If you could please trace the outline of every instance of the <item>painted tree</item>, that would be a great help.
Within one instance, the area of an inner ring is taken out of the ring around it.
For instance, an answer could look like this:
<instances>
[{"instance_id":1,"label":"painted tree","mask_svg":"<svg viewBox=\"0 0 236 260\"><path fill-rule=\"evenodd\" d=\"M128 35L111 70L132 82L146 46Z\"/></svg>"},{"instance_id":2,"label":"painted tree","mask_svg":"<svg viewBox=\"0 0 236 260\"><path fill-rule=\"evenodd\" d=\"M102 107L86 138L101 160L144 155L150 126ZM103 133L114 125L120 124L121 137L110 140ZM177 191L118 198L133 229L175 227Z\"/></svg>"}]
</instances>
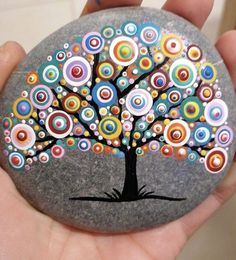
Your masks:
<instances>
[{"instance_id":1,"label":"painted tree","mask_svg":"<svg viewBox=\"0 0 236 260\"><path fill-rule=\"evenodd\" d=\"M68 149L92 152L96 154L105 153L125 160L125 179L122 192L114 188L112 192L104 191L106 197L80 197L71 199L110 201L127 201L143 199L181 200L185 198L173 198L157 195L152 191L148 191L145 186L139 187L136 169L137 157L144 157L148 153L152 153L156 156L175 157L176 160L185 160L190 163L203 164L208 172L214 174L220 173L224 168L227 162L227 147L232 143L233 131L227 124L228 110L225 102L221 99L222 95L217 77L217 71L214 65L207 61L200 47L191 42L183 36L172 34L154 24L148 23L138 25L133 22L127 22L118 29L108 26L104 27L100 32L90 32L83 36L75 37L74 42L65 44L62 49L56 51L35 71L31 71L25 76L28 87L12 105L12 113L4 118L3 123L6 145L5 155L8 156L10 165L15 169L30 169L35 161L46 163L53 158L60 159Z\"/></svg>"}]
</instances>

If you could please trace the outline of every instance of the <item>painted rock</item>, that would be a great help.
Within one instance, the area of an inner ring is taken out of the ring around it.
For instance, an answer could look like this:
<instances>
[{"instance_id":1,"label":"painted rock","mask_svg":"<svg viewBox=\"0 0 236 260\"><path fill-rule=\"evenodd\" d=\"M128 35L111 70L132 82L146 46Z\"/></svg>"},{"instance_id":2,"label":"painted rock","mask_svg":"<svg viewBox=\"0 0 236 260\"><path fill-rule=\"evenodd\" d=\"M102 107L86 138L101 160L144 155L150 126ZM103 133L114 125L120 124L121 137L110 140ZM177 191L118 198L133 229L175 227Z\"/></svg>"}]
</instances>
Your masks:
<instances>
[{"instance_id":1,"label":"painted rock","mask_svg":"<svg viewBox=\"0 0 236 260\"><path fill-rule=\"evenodd\" d=\"M228 73L220 56L205 37L193 26L181 18L166 12L144 8L123 8L104 11L85 16L69 24L50 36L30 52L25 60L12 75L1 97L1 149L4 156L0 157L2 167L9 173L19 191L35 208L64 223L88 230L107 232L119 232L137 230L153 227L180 217L195 207L211 192L227 173L235 153L234 128L236 124L235 94Z\"/></svg>"}]
</instances>

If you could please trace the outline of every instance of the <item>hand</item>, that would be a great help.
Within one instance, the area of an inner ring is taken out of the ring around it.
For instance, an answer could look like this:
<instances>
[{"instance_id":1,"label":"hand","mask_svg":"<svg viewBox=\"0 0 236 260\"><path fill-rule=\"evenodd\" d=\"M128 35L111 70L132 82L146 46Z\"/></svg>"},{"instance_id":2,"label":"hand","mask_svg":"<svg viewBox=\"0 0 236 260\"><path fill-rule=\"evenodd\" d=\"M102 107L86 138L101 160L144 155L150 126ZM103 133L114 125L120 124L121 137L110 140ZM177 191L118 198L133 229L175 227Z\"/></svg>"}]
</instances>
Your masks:
<instances>
[{"instance_id":1,"label":"hand","mask_svg":"<svg viewBox=\"0 0 236 260\"><path fill-rule=\"evenodd\" d=\"M0 255L0 259L70 259L122 259L136 260L139 259L162 259L167 260L175 259L189 238L216 210L236 192L236 162L234 162L229 173L226 178L214 192L199 206L191 212L178 220L154 229L146 231L127 234L114 235L94 234L82 231L66 226L35 210L20 196L13 183L4 170L0 168ZM182 16L200 28L202 27L212 8L213 0L168 0L162 8ZM16 65L24 58L25 54L24 50L17 44L12 42L9 42L0 48L0 91ZM236 46L236 31L232 31L225 34L217 41L216 46L225 61L234 83L236 86L236 53L231 51ZM82 14L110 7L126 5L137 5L141 4L141 0L121 0L117 1L101 0L91 0L87 4Z\"/></svg>"}]
</instances>

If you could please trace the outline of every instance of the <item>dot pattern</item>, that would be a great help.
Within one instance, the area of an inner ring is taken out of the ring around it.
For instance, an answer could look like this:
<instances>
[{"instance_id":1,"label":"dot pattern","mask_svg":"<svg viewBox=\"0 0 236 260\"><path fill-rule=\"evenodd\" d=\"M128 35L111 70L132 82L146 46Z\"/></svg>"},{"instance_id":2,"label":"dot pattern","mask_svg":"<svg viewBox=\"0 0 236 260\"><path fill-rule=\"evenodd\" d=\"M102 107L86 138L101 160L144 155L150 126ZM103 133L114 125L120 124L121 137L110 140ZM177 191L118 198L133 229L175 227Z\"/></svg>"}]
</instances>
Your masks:
<instances>
[{"instance_id":1,"label":"dot pattern","mask_svg":"<svg viewBox=\"0 0 236 260\"><path fill-rule=\"evenodd\" d=\"M220 174L225 168L228 161L228 151L234 140L234 131L227 121L229 116L228 108L226 102L222 100L221 83L218 78L217 66L210 61L199 45L189 40L183 35L173 33L152 23L138 24L134 21L127 21L117 28L112 25L106 25L99 31L87 33L67 42L59 49L49 53L47 59L35 70L26 72L25 78L26 88L12 104L9 108L9 113L1 121L9 165L16 170L30 169L35 162L46 163L53 159L58 160L64 157L68 150L74 150L80 152L92 152L98 155L102 153L110 154L119 158L124 158L126 153L135 152L138 157L144 157L147 153L193 164L201 164L209 174Z\"/></svg>"}]
</instances>

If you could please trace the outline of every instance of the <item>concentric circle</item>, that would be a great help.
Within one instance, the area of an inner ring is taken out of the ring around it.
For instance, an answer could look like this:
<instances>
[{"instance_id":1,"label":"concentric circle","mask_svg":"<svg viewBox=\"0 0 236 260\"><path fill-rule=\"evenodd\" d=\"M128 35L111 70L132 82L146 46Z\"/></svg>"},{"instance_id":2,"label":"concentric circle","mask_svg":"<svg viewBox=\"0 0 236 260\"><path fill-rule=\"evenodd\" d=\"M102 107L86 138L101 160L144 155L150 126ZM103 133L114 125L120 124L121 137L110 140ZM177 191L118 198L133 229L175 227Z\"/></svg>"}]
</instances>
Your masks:
<instances>
[{"instance_id":1,"label":"concentric circle","mask_svg":"<svg viewBox=\"0 0 236 260\"><path fill-rule=\"evenodd\" d=\"M200 86L197 90L197 95L200 100L204 102L210 102L214 97L214 92L213 88L206 84L204 84Z\"/></svg>"},{"instance_id":2,"label":"concentric circle","mask_svg":"<svg viewBox=\"0 0 236 260\"><path fill-rule=\"evenodd\" d=\"M98 128L99 132L103 138L107 139L108 140L112 140L116 138L121 134L122 130L122 126L120 120L113 116L106 116L108 117L104 117L100 122Z\"/></svg>"},{"instance_id":3,"label":"concentric circle","mask_svg":"<svg viewBox=\"0 0 236 260\"><path fill-rule=\"evenodd\" d=\"M137 23L132 22L129 22L125 23L122 27L123 33L128 36L133 36L137 33L138 29L137 25L135 24Z\"/></svg>"},{"instance_id":4,"label":"concentric circle","mask_svg":"<svg viewBox=\"0 0 236 260\"><path fill-rule=\"evenodd\" d=\"M29 99L25 98L17 98L13 104L13 105L12 109L15 116L19 119L21 119L21 120L30 118L33 112L33 107Z\"/></svg>"},{"instance_id":5,"label":"concentric circle","mask_svg":"<svg viewBox=\"0 0 236 260\"><path fill-rule=\"evenodd\" d=\"M166 114L167 113L169 109L169 105L166 104L168 103L161 101L163 100L160 100L156 101L154 105L155 111L158 116L162 116Z\"/></svg>"},{"instance_id":6,"label":"concentric circle","mask_svg":"<svg viewBox=\"0 0 236 260\"><path fill-rule=\"evenodd\" d=\"M126 107L130 112L132 114L136 116L139 116L144 115L148 113L152 107L153 103L153 100L151 94L147 91L143 89L136 89L134 90L133 90L127 95L126 100Z\"/></svg>"},{"instance_id":7,"label":"concentric circle","mask_svg":"<svg viewBox=\"0 0 236 260\"><path fill-rule=\"evenodd\" d=\"M173 34L167 34L169 35L164 35L161 40L161 45L160 43L161 50L164 55L168 57L173 58L180 56L182 56L181 55L183 48L183 44L181 39L177 36Z\"/></svg>"},{"instance_id":8,"label":"concentric circle","mask_svg":"<svg viewBox=\"0 0 236 260\"><path fill-rule=\"evenodd\" d=\"M17 152L13 152L10 154L8 159L11 166L16 169L19 170L23 168L25 164L25 159L23 155Z\"/></svg>"},{"instance_id":9,"label":"concentric circle","mask_svg":"<svg viewBox=\"0 0 236 260\"><path fill-rule=\"evenodd\" d=\"M61 139L67 137L71 132L73 128L73 123L71 118L66 112L62 111L53 111L47 118L45 124L47 130L50 135L58 139Z\"/></svg>"},{"instance_id":10,"label":"concentric circle","mask_svg":"<svg viewBox=\"0 0 236 260\"><path fill-rule=\"evenodd\" d=\"M188 97L190 98L186 98L182 103L180 107L180 112L183 118L188 121L190 122L194 122L198 120L203 114L204 112L204 108L201 101L196 97Z\"/></svg>"},{"instance_id":11,"label":"concentric circle","mask_svg":"<svg viewBox=\"0 0 236 260\"><path fill-rule=\"evenodd\" d=\"M38 109L46 109L51 106L51 105L53 101L53 94L50 88L44 85L37 85L39 86L35 86L30 92L30 99L33 106Z\"/></svg>"},{"instance_id":12,"label":"concentric circle","mask_svg":"<svg viewBox=\"0 0 236 260\"><path fill-rule=\"evenodd\" d=\"M197 78L197 72L196 68L192 62L186 59L178 59L171 65L169 73L170 79L172 82L176 87L184 89L192 86L195 82Z\"/></svg>"},{"instance_id":13,"label":"concentric circle","mask_svg":"<svg viewBox=\"0 0 236 260\"><path fill-rule=\"evenodd\" d=\"M82 139L78 142L78 147L80 151L85 152L89 151L91 147L91 144L90 140L84 138Z\"/></svg>"},{"instance_id":14,"label":"concentric circle","mask_svg":"<svg viewBox=\"0 0 236 260\"><path fill-rule=\"evenodd\" d=\"M63 76L67 83L68 83L72 86L81 86L87 83L89 80L91 76L91 69L90 65L87 60L82 57L73 57L69 59L68 59L64 65L63 68Z\"/></svg>"},{"instance_id":15,"label":"concentric circle","mask_svg":"<svg viewBox=\"0 0 236 260\"><path fill-rule=\"evenodd\" d=\"M29 125L23 124L18 124L14 126L11 131L11 139L12 143L17 149L22 150L26 150L30 148L34 145L36 140L36 136L34 131Z\"/></svg>"},{"instance_id":16,"label":"concentric circle","mask_svg":"<svg viewBox=\"0 0 236 260\"><path fill-rule=\"evenodd\" d=\"M232 144L232 143L234 139L234 133L232 129L228 126L225 125L221 127L217 130L215 137L215 140L218 145L222 147L227 147Z\"/></svg>"},{"instance_id":17,"label":"concentric circle","mask_svg":"<svg viewBox=\"0 0 236 260\"><path fill-rule=\"evenodd\" d=\"M84 50L88 53L92 54L96 54L101 52L104 46L104 40L101 35L100 33L96 32L92 32L87 34L83 37L82 45Z\"/></svg>"},{"instance_id":18,"label":"concentric circle","mask_svg":"<svg viewBox=\"0 0 236 260\"><path fill-rule=\"evenodd\" d=\"M128 66L135 62L138 56L138 47L134 40L128 37L124 36L119 36L121 37L118 37L112 41L109 51L110 51L110 56L111 58L116 64L124 66Z\"/></svg>"},{"instance_id":19,"label":"concentric circle","mask_svg":"<svg viewBox=\"0 0 236 260\"><path fill-rule=\"evenodd\" d=\"M214 65L210 63L205 63L201 65L199 69L199 73L200 77L203 81L204 82L209 84L214 82L217 78L217 71Z\"/></svg>"},{"instance_id":20,"label":"concentric circle","mask_svg":"<svg viewBox=\"0 0 236 260\"><path fill-rule=\"evenodd\" d=\"M160 146L159 142L154 140L155 141L151 141L148 145L149 149L150 152L155 153L159 151L160 147Z\"/></svg>"},{"instance_id":21,"label":"concentric circle","mask_svg":"<svg viewBox=\"0 0 236 260\"><path fill-rule=\"evenodd\" d=\"M207 170L208 171L213 174L217 174L224 170L225 166L227 165L228 159L228 155L226 151L222 148L214 148L208 152L205 158L205 167Z\"/></svg>"},{"instance_id":22,"label":"concentric circle","mask_svg":"<svg viewBox=\"0 0 236 260\"><path fill-rule=\"evenodd\" d=\"M88 124L89 123L94 122L96 117L96 113L94 109L91 107L86 107L80 110L80 115L79 113L80 118L82 121L83 122Z\"/></svg>"},{"instance_id":23,"label":"concentric circle","mask_svg":"<svg viewBox=\"0 0 236 260\"><path fill-rule=\"evenodd\" d=\"M150 84L152 87L158 90L162 90L166 88L168 86L169 82L169 77L167 73L162 70L158 70L160 71L154 71L149 78Z\"/></svg>"},{"instance_id":24,"label":"concentric circle","mask_svg":"<svg viewBox=\"0 0 236 260\"><path fill-rule=\"evenodd\" d=\"M160 35L160 28L151 23L146 23L141 26L139 36L140 40L144 45L148 46L152 46L156 44Z\"/></svg>"},{"instance_id":25,"label":"concentric circle","mask_svg":"<svg viewBox=\"0 0 236 260\"><path fill-rule=\"evenodd\" d=\"M9 117L4 117L2 121L2 127L5 129L10 129L11 128L13 123L12 124L12 119Z\"/></svg>"},{"instance_id":26,"label":"concentric circle","mask_svg":"<svg viewBox=\"0 0 236 260\"><path fill-rule=\"evenodd\" d=\"M39 75L41 82L42 83L46 85L53 85L59 82L60 80L61 74L59 68L53 64L43 64L39 69Z\"/></svg>"},{"instance_id":27,"label":"concentric circle","mask_svg":"<svg viewBox=\"0 0 236 260\"><path fill-rule=\"evenodd\" d=\"M113 63L109 61L105 61L98 64L96 71L97 69L97 73L98 77L99 77L104 80L109 80L113 78L115 73L115 67Z\"/></svg>"},{"instance_id":28,"label":"concentric circle","mask_svg":"<svg viewBox=\"0 0 236 260\"><path fill-rule=\"evenodd\" d=\"M92 95L94 102L98 105L102 107L106 106L110 106L114 104L117 100L117 93L115 88L111 83L107 82L101 82L94 87L92 91Z\"/></svg>"},{"instance_id":29,"label":"concentric circle","mask_svg":"<svg viewBox=\"0 0 236 260\"><path fill-rule=\"evenodd\" d=\"M58 159L63 157L65 153L65 151L63 147L59 145L54 145L51 149L51 154L53 157Z\"/></svg>"},{"instance_id":30,"label":"concentric circle","mask_svg":"<svg viewBox=\"0 0 236 260\"><path fill-rule=\"evenodd\" d=\"M66 95L62 100L62 105L64 110L68 113L73 113L71 114L78 112L81 106L81 100L79 96L77 94L73 93L70 93Z\"/></svg>"},{"instance_id":31,"label":"concentric circle","mask_svg":"<svg viewBox=\"0 0 236 260\"><path fill-rule=\"evenodd\" d=\"M173 105L177 105L181 103L183 98L182 95L181 91L178 89L170 89L167 93L168 101Z\"/></svg>"},{"instance_id":32,"label":"concentric circle","mask_svg":"<svg viewBox=\"0 0 236 260\"><path fill-rule=\"evenodd\" d=\"M194 141L198 144L198 145L203 146L207 144L208 144L211 139L211 128L206 124L200 124L194 129L193 134Z\"/></svg>"},{"instance_id":33,"label":"concentric circle","mask_svg":"<svg viewBox=\"0 0 236 260\"><path fill-rule=\"evenodd\" d=\"M154 66L153 60L148 56L143 56L139 58L137 62L138 67L140 70L140 71L144 73L149 72L153 70Z\"/></svg>"},{"instance_id":34,"label":"concentric circle","mask_svg":"<svg viewBox=\"0 0 236 260\"><path fill-rule=\"evenodd\" d=\"M205 113L204 113L207 123L212 126L219 126L223 125L226 121L228 117L228 108L224 101L219 99L214 99L210 102L209 102L205 108Z\"/></svg>"},{"instance_id":35,"label":"concentric circle","mask_svg":"<svg viewBox=\"0 0 236 260\"><path fill-rule=\"evenodd\" d=\"M174 147L179 147L185 145L188 141L190 137L191 132L189 127L187 123L181 120L172 120L166 127L163 135L166 142Z\"/></svg>"},{"instance_id":36,"label":"concentric circle","mask_svg":"<svg viewBox=\"0 0 236 260\"><path fill-rule=\"evenodd\" d=\"M188 59L189 59L194 62L199 62L202 58L202 51L199 46L195 45L196 44L192 44L188 47L187 51L187 55Z\"/></svg>"},{"instance_id":37,"label":"concentric circle","mask_svg":"<svg viewBox=\"0 0 236 260\"><path fill-rule=\"evenodd\" d=\"M106 39L109 40L113 38L115 35L115 28L110 26L107 26L103 28L101 34L102 32L102 36Z\"/></svg>"}]
</instances>

